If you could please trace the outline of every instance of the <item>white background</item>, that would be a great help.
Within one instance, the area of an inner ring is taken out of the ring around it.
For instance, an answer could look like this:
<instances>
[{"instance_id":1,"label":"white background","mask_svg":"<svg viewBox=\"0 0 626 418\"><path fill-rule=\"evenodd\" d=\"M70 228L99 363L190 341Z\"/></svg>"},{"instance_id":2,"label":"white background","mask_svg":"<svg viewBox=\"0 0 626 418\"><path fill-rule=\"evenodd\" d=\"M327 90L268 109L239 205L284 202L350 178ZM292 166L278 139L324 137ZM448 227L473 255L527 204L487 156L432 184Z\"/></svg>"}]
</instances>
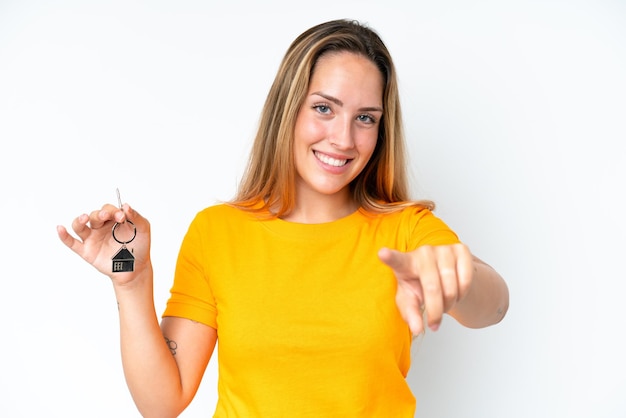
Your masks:
<instances>
[{"instance_id":1,"label":"white background","mask_svg":"<svg viewBox=\"0 0 626 418\"><path fill-rule=\"evenodd\" d=\"M409 379L419 403L416 416L432 418L626 417L626 345L624 337L624 221L626 113L626 4L622 1L597 0L577 1L493 0L297 2L289 1L56 1L0 0L0 220L2 224L0 417L137 417L121 372L116 305L110 282L63 246L56 236L56 224L70 225L75 216L116 200L115 189L152 222L156 306L161 313L169 292L178 246L193 215L204 207L232 196L242 171L264 98L281 58L292 39L307 28L328 19L348 17L367 22L381 34L396 59L417 196L435 200L440 215L478 255L494 266L507 279L511 294L511 309L502 324L482 330L467 330L447 317L439 333L429 333L413 350L414 362ZM216 363L211 364L186 417L211 417L215 402Z\"/></svg>"}]
</instances>

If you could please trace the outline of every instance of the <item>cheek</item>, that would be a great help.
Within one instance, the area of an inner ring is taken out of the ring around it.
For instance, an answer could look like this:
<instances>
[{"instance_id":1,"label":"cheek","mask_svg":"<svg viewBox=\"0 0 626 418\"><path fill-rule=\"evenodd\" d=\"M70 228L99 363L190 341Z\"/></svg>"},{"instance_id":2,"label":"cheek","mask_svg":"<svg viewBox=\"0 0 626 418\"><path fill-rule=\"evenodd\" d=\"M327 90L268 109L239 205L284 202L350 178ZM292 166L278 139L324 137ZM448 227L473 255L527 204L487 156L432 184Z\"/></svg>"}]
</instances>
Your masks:
<instances>
[{"instance_id":1,"label":"cheek","mask_svg":"<svg viewBox=\"0 0 626 418\"><path fill-rule=\"evenodd\" d=\"M324 132L323 125L310 118L303 117L299 117L296 122L294 131L295 137L296 142L302 144L308 144L313 143L319 141L319 139L324 137Z\"/></svg>"},{"instance_id":2,"label":"cheek","mask_svg":"<svg viewBox=\"0 0 626 418\"><path fill-rule=\"evenodd\" d=\"M373 135L364 135L361 139L360 137L357 146L360 154L368 157L369 159L374 151L377 144L378 135L377 133Z\"/></svg>"}]
</instances>

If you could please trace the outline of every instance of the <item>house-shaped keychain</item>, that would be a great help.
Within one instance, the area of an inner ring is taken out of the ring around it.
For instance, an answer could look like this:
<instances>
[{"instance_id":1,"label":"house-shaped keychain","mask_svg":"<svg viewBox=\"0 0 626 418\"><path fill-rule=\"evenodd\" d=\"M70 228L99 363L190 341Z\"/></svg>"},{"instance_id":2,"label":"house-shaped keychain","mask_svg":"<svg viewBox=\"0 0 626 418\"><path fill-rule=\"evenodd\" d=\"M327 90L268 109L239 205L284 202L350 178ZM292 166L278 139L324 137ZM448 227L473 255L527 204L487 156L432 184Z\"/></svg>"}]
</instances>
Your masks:
<instances>
[{"instance_id":1,"label":"house-shaped keychain","mask_svg":"<svg viewBox=\"0 0 626 418\"><path fill-rule=\"evenodd\" d=\"M134 261L135 259L131 251L130 252L124 244L120 249L112 258L112 272L130 272L134 271Z\"/></svg>"}]
</instances>

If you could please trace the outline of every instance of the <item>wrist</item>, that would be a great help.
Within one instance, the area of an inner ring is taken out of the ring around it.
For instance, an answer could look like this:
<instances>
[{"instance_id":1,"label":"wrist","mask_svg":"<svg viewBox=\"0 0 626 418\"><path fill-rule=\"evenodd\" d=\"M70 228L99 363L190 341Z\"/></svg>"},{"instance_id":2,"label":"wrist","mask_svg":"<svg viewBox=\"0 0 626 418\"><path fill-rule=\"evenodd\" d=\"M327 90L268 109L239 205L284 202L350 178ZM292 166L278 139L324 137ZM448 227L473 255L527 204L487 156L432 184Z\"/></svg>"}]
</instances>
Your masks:
<instances>
[{"instance_id":1,"label":"wrist","mask_svg":"<svg viewBox=\"0 0 626 418\"><path fill-rule=\"evenodd\" d=\"M116 294L136 293L147 289L152 290L153 270L149 262L145 267L132 272L116 273L111 276L113 287Z\"/></svg>"}]
</instances>

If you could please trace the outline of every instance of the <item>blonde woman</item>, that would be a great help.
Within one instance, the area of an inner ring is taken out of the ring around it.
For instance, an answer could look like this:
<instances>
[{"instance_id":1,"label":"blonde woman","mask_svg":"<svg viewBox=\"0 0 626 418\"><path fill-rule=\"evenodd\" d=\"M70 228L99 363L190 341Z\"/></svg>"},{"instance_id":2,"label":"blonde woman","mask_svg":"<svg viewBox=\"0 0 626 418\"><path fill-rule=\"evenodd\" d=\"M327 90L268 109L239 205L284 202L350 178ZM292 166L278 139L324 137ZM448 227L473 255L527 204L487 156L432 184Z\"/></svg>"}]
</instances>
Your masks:
<instances>
[{"instance_id":1,"label":"blonde woman","mask_svg":"<svg viewBox=\"0 0 626 418\"><path fill-rule=\"evenodd\" d=\"M467 327L480 328L500 322L508 308L508 291L505 282L493 269L475 257L446 224L432 213L432 202L412 200L408 195L402 122L396 72L387 48L374 30L351 20L335 20L312 27L293 41L285 56L267 98L246 172L234 200L204 209L192 221L180 249L170 298L159 323L153 300L149 222L126 203L121 209L110 204L75 219L72 224L77 240L61 225L57 231L64 244L111 278L119 306L122 359L128 386L139 411L146 417L176 417L192 401L218 340L219 382L215 417L414 417L415 399L405 379L409 368L411 338L429 328L435 331L446 313ZM133 271L111 273L111 255L119 245L111 237L111 227L117 222L121 230L135 225Z\"/></svg>"}]
</instances>

